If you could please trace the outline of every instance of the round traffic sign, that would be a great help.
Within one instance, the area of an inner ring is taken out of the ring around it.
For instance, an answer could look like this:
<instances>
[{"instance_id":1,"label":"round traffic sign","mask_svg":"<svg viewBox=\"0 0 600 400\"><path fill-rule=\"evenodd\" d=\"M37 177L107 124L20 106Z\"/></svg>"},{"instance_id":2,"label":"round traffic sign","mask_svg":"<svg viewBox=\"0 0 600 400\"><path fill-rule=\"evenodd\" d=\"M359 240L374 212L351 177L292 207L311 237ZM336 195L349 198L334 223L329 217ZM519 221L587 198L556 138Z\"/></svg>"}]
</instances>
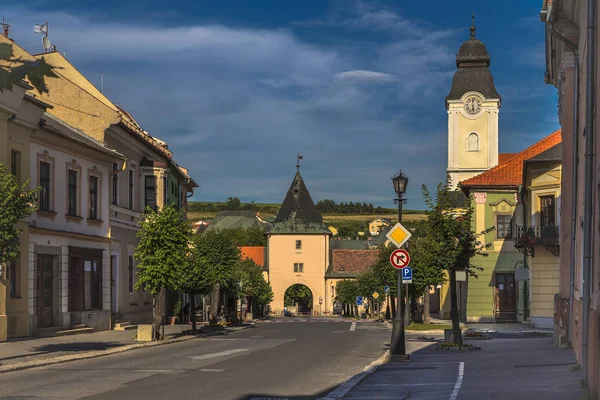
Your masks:
<instances>
[{"instance_id":1,"label":"round traffic sign","mask_svg":"<svg viewBox=\"0 0 600 400\"><path fill-rule=\"evenodd\" d=\"M402 249L396 249L391 253L390 258L390 262L394 268L398 269L402 269L408 266L410 262L410 258L409 254L406 250Z\"/></svg>"}]
</instances>

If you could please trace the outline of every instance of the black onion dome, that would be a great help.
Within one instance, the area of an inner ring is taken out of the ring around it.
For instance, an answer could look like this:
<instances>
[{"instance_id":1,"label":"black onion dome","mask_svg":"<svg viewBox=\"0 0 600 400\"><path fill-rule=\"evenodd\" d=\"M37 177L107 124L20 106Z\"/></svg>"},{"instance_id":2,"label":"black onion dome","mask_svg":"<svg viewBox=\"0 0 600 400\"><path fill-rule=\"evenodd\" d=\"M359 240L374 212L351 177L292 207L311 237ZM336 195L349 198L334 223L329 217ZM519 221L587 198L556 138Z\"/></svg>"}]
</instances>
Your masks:
<instances>
[{"instance_id":1,"label":"black onion dome","mask_svg":"<svg viewBox=\"0 0 600 400\"><path fill-rule=\"evenodd\" d=\"M485 98L502 99L496 90L491 72L489 69L490 63L490 56L484 43L475 37L474 16L473 22L470 28L471 33L471 37L462 44L456 56L456 62L457 70L454 75L451 89L449 94L446 98L446 107L449 100L460 100L464 94L470 91L475 91L481 93Z\"/></svg>"}]
</instances>

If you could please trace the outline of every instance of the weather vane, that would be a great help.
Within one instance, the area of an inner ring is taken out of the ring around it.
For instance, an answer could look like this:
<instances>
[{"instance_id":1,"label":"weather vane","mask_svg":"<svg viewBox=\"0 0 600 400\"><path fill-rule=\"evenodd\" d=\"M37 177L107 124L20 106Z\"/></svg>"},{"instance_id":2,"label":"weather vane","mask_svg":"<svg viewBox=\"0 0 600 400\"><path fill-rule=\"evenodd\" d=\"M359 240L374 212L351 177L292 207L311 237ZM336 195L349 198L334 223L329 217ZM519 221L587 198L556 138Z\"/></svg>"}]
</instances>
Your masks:
<instances>
[{"instance_id":1,"label":"weather vane","mask_svg":"<svg viewBox=\"0 0 600 400\"><path fill-rule=\"evenodd\" d=\"M303 156L301 156L298 152L297 155L297 165L296 163L297 170L299 173L300 164L300 160L303 160Z\"/></svg>"}]
</instances>

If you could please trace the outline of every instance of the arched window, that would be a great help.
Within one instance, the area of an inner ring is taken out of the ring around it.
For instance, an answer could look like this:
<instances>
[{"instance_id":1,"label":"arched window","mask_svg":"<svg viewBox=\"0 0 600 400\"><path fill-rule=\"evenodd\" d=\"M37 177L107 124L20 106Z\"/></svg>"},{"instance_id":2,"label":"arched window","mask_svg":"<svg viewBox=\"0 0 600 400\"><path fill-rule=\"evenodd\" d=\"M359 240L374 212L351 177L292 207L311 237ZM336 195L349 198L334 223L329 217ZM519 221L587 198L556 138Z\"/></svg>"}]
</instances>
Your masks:
<instances>
[{"instance_id":1,"label":"arched window","mask_svg":"<svg viewBox=\"0 0 600 400\"><path fill-rule=\"evenodd\" d=\"M476 133L472 133L468 135L467 147L467 151L479 151L479 138L477 134Z\"/></svg>"}]
</instances>

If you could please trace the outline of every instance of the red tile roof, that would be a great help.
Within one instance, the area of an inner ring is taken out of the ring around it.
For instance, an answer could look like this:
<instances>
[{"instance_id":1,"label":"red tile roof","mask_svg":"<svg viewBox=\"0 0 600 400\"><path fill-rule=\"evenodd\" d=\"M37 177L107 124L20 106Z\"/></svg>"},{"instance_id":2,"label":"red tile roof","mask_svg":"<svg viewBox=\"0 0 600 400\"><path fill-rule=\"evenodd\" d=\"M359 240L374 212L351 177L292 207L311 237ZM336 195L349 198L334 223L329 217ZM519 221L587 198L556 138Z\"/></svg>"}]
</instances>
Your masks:
<instances>
[{"instance_id":1,"label":"red tile roof","mask_svg":"<svg viewBox=\"0 0 600 400\"><path fill-rule=\"evenodd\" d=\"M349 277L355 277L362 272L370 268L376 263L378 255L378 250L350 250L332 249L331 268L328 275L335 275Z\"/></svg>"},{"instance_id":2,"label":"red tile roof","mask_svg":"<svg viewBox=\"0 0 600 400\"><path fill-rule=\"evenodd\" d=\"M502 164L504 163L519 153L501 153L500 155L499 153L498 164Z\"/></svg>"},{"instance_id":3,"label":"red tile roof","mask_svg":"<svg viewBox=\"0 0 600 400\"><path fill-rule=\"evenodd\" d=\"M250 259L254 261L258 265L261 267L264 267L264 254L265 246L243 246L240 247L242 259Z\"/></svg>"},{"instance_id":4,"label":"red tile roof","mask_svg":"<svg viewBox=\"0 0 600 400\"><path fill-rule=\"evenodd\" d=\"M549 149L562 141L561 129L553 133L524 150L487 171L460 183L462 187L485 187L489 186L516 187L522 183L523 162Z\"/></svg>"}]
</instances>

